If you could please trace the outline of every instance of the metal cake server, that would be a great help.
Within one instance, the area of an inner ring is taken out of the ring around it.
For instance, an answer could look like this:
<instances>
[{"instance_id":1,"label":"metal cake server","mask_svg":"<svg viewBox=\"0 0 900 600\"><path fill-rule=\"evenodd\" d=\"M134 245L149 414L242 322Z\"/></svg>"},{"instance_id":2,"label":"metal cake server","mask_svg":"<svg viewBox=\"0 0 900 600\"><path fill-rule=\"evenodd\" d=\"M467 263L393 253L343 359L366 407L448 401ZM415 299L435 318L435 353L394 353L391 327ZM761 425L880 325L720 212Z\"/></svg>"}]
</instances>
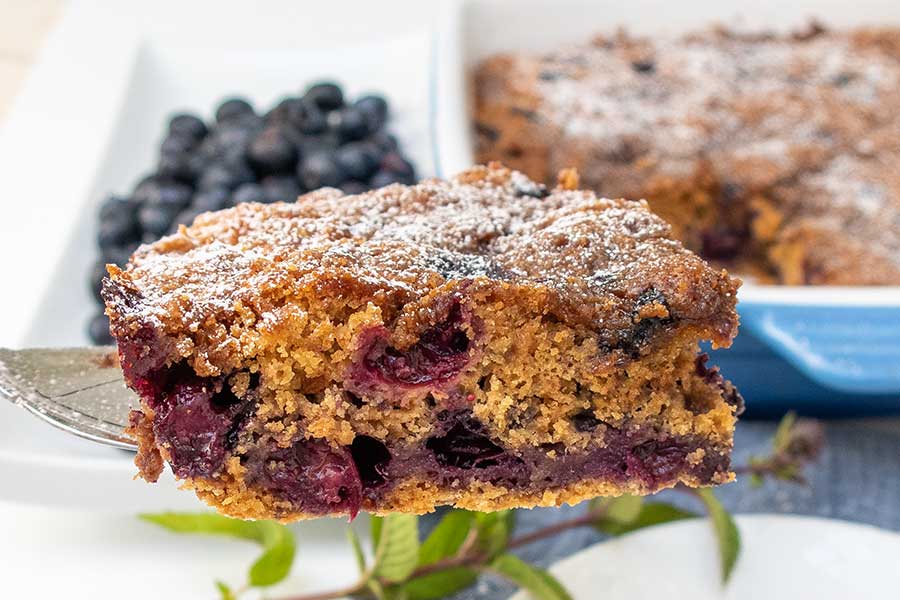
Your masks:
<instances>
[{"instance_id":1,"label":"metal cake server","mask_svg":"<svg viewBox=\"0 0 900 600\"><path fill-rule=\"evenodd\" d=\"M88 348L11 350L0 348L0 398L6 398L54 426L85 439L119 448L136 450L135 442L124 434L130 409L138 405L137 396L125 386L114 346Z\"/></svg>"}]
</instances>

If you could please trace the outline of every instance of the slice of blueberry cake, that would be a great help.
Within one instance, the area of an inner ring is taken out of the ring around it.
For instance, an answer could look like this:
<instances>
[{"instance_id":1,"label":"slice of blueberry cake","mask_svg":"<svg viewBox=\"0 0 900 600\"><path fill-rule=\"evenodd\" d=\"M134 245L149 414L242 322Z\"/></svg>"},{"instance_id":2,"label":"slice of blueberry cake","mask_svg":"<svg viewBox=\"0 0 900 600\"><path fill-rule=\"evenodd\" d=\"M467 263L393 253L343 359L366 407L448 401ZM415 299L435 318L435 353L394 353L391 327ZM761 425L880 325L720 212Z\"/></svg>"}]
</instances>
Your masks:
<instances>
[{"instance_id":1,"label":"slice of blueberry cake","mask_svg":"<svg viewBox=\"0 0 900 600\"><path fill-rule=\"evenodd\" d=\"M497 164L473 168L448 181L430 180L414 186L395 185L351 197L331 188L312 193L291 204L248 204L199 216L192 226L138 250L125 270L112 267L103 291L126 378L141 399L141 410L133 412L131 432L139 441L138 468L145 479L155 482L165 462L208 503L233 516L288 520L359 512L427 512L442 504L480 510L572 503L600 495L646 494L674 485L704 486L728 482L733 431L741 397L698 352L699 339L726 347L737 331L736 280L712 268L670 237L670 228L641 202L603 199L577 188L577 174L565 173L553 191Z\"/></svg>"}]
</instances>

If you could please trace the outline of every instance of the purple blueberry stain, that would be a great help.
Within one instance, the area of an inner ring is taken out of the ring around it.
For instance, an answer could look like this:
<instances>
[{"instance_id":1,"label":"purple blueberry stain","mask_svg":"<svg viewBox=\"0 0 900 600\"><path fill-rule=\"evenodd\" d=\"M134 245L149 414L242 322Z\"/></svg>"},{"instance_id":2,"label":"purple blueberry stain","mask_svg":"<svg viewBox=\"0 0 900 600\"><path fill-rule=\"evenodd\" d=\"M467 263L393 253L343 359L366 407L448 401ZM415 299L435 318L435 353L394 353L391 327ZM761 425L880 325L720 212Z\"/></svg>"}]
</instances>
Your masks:
<instances>
[{"instance_id":1,"label":"purple blueberry stain","mask_svg":"<svg viewBox=\"0 0 900 600\"><path fill-rule=\"evenodd\" d=\"M389 344L386 335L375 334L363 353L362 369L356 369L356 374L363 388L377 382L410 386L425 385L447 381L459 373L468 361L471 342L465 329L466 320L460 302L453 302L446 318L423 332L418 342L407 348L401 350Z\"/></svg>"},{"instance_id":2,"label":"purple blueberry stain","mask_svg":"<svg viewBox=\"0 0 900 600\"><path fill-rule=\"evenodd\" d=\"M375 487L385 483L387 475L387 468L392 455L383 442L369 436L357 435L350 447L350 451L364 489Z\"/></svg>"},{"instance_id":3,"label":"purple blueberry stain","mask_svg":"<svg viewBox=\"0 0 900 600\"><path fill-rule=\"evenodd\" d=\"M443 413L438 418L450 425L445 433L429 438L426 443L426 448L432 452L440 466L464 469L482 469L498 465L505 452L502 448L493 442L487 434L484 425L470 414L464 411L453 413Z\"/></svg>"},{"instance_id":4,"label":"purple blueberry stain","mask_svg":"<svg viewBox=\"0 0 900 600\"><path fill-rule=\"evenodd\" d=\"M350 451L344 448L333 448L325 440L312 438L298 441L288 448L260 448L248 457L246 479L249 484L258 486L279 498L287 500L300 511L316 514L346 513L353 519L361 508L363 483Z\"/></svg>"}]
</instances>

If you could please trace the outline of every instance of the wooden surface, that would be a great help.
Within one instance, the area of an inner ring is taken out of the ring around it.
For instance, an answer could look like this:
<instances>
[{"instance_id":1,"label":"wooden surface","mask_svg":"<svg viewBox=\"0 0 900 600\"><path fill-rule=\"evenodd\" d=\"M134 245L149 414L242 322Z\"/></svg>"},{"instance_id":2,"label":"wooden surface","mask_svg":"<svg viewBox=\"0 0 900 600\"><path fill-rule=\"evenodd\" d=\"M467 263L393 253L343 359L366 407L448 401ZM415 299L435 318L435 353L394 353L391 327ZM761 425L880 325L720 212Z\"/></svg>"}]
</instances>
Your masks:
<instances>
[{"instance_id":1,"label":"wooden surface","mask_svg":"<svg viewBox=\"0 0 900 600\"><path fill-rule=\"evenodd\" d=\"M63 4L63 0L0 0L0 122L4 121L18 91L24 82L30 67L40 50L44 39L54 24Z\"/></svg>"}]
</instances>

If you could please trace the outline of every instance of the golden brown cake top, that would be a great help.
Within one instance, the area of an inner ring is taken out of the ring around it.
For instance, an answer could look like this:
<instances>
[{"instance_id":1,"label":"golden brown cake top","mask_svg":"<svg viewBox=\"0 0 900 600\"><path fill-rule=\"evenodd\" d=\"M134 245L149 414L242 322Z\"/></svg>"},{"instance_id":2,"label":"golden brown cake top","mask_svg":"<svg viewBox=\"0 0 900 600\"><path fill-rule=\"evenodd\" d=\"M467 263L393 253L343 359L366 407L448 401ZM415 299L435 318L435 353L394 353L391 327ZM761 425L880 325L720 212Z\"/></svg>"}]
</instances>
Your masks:
<instances>
[{"instance_id":1,"label":"golden brown cake top","mask_svg":"<svg viewBox=\"0 0 900 600\"><path fill-rule=\"evenodd\" d=\"M863 239L868 252L900 265L900 110L900 28L833 31L813 26L794 35L765 32L742 33L715 27L681 36L641 37L625 35L599 36L592 43L568 47L542 56L501 55L488 60L479 69L480 96L498 102L515 95L519 114L544 128L553 145L550 169L579 163L587 179L602 194L641 194L649 177L687 178L697 172L699 163L720 181L750 198L758 192L775 198L793 226L833 232L834 236Z\"/></svg>"},{"instance_id":2,"label":"golden brown cake top","mask_svg":"<svg viewBox=\"0 0 900 600\"><path fill-rule=\"evenodd\" d=\"M171 334L226 329L248 318L273 325L287 314L301 312L310 299L334 299L351 306L377 305L387 323L409 304L430 295L471 286L543 290L548 314L593 330L623 329L660 311L697 326L697 330L720 344L727 344L736 331L735 294L739 282L712 268L671 238L668 224L648 211L645 202L599 198L592 192L558 187L551 191L502 166L475 167L447 181L431 179L414 186L394 185L352 197L331 188L308 194L292 204L243 204L228 210L200 215L192 226L137 251L124 272L112 267L105 295L116 335L148 326ZM563 181L571 188L575 178L570 173Z\"/></svg>"}]
</instances>

